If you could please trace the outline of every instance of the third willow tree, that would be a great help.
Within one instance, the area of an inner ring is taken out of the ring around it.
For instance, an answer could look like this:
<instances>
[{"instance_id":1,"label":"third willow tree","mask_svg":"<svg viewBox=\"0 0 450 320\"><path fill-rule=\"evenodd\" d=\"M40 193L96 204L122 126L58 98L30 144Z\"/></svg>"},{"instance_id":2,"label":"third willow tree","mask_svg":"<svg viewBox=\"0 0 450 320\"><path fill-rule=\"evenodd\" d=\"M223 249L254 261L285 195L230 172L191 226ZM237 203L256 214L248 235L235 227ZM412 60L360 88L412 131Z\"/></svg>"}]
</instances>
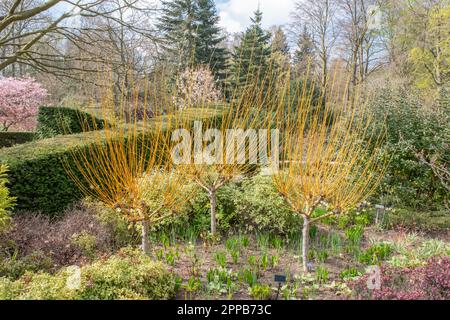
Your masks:
<instances>
[{"instance_id":1,"label":"third willow tree","mask_svg":"<svg viewBox=\"0 0 450 320\"><path fill-rule=\"evenodd\" d=\"M295 215L303 216L302 245L302 253L303 271L308 273L309 233L311 225L332 217L346 214L355 209L369 197L379 185L386 169L387 161L382 159L380 147L385 135L370 129L372 115L366 104L366 100L357 93L350 99L346 96L338 98L333 84L326 98L322 96L317 102L314 98L314 84L308 86L306 81L302 81L303 85L294 87L289 84L290 78L288 74L280 98L280 105L275 105L276 125L280 129L282 138L280 159L283 166L273 174L273 180L277 190Z\"/></svg>"}]
</instances>

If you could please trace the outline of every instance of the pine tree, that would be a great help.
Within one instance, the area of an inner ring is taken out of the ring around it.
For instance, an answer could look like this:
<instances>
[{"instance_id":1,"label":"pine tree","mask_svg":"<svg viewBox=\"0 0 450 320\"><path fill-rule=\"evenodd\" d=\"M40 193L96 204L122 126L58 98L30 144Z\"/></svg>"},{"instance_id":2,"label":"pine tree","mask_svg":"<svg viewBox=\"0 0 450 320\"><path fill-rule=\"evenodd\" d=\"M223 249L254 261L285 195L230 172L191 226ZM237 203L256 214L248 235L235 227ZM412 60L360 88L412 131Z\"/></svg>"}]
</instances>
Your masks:
<instances>
[{"instance_id":1,"label":"pine tree","mask_svg":"<svg viewBox=\"0 0 450 320\"><path fill-rule=\"evenodd\" d=\"M227 50L219 45L226 38L221 35L221 28L218 27L219 17L213 0L198 0L198 9L196 13L197 33L197 40L195 50L195 59L197 64L209 65L211 70L216 78L217 79L223 80L225 76L227 56Z\"/></svg>"},{"instance_id":2,"label":"pine tree","mask_svg":"<svg viewBox=\"0 0 450 320\"><path fill-rule=\"evenodd\" d=\"M288 43L287 38L281 26L275 26L271 28L271 50L272 68L277 77L282 76L285 71L289 69L290 65L290 49Z\"/></svg>"},{"instance_id":3,"label":"pine tree","mask_svg":"<svg viewBox=\"0 0 450 320\"><path fill-rule=\"evenodd\" d=\"M262 17L262 12L258 9L251 19L252 23L243 34L240 45L236 46L232 55L231 78L231 89L251 83L255 83L255 81L261 81L265 78L270 67L271 50L269 40L270 42L270 34L263 30L261 25Z\"/></svg>"},{"instance_id":4,"label":"pine tree","mask_svg":"<svg viewBox=\"0 0 450 320\"><path fill-rule=\"evenodd\" d=\"M224 38L221 34L221 29L218 27L219 17L213 0L163 0L162 16L159 20L158 26L163 34L162 44L163 48L163 60L174 66L175 64L178 71L187 68L202 65L208 65L213 73L216 79L223 79L225 75L227 56L227 52L225 48L219 47Z\"/></svg>"},{"instance_id":5,"label":"pine tree","mask_svg":"<svg viewBox=\"0 0 450 320\"><path fill-rule=\"evenodd\" d=\"M314 46L313 41L309 32L306 26L305 26L302 33L299 36L297 43L297 47L293 58L294 68L298 74L305 73L309 65L310 68L314 62Z\"/></svg>"},{"instance_id":6,"label":"pine tree","mask_svg":"<svg viewBox=\"0 0 450 320\"><path fill-rule=\"evenodd\" d=\"M276 26L271 29L272 37L271 44L272 52L275 53L279 53L286 56L289 56L289 51L290 51L286 35L283 30L281 26Z\"/></svg>"},{"instance_id":7,"label":"pine tree","mask_svg":"<svg viewBox=\"0 0 450 320\"><path fill-rule=\"evenodd\" d=\"M176 65L178 69L183 69L195 62L195 48L197 36L196 16L197 4L197 0L169 0L171 1L162 0L162 14L157 25L163 34L162 44L163 50L162 60Z\"/></svg>"}]
</instances>

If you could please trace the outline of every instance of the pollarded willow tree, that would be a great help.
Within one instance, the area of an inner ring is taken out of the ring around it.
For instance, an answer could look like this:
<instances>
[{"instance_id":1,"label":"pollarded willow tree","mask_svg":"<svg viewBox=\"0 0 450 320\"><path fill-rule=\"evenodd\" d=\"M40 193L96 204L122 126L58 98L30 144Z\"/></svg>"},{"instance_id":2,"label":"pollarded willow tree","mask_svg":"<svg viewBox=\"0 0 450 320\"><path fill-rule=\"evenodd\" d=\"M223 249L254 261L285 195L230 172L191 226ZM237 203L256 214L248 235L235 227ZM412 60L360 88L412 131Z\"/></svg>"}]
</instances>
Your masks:
<instances>
[{"instance_id":1,"label":"pollarded willow tree","mask_svg":"<svg viewBox=\"0 0 450 320\"><path fill-rule=\"evenodd\" d=\"M100 201L124 216L132 223L140 223L142 230L142 251L148 254L150 250L148 235L149 227L153 226L171 215L183 206L187 199L188 193L184 186L186 181L183 175L176 169L168 158L170 151L170 130L177 120L168 116L157 116L161 110L153 108L150 113L148 88L144 90L135 89L131 97L121 97L119 106L115 105L112 87L103 97L101 109L104 117L103 130L86 134L86 141L81 148L74 148L70 156L65 159L65 168L69 175L84 194ZM86 132L93 130L86 123Z\"/></svg>"},{"instance_id":2,"label":"pollarded willow tree","mask_svg":"<svg viewBox=\"0 0 450 320\"><path fill-rule=\"evenodd\" d=\"M271 96L273 92L264 88L272 88L273 77L271 73L266 73L263 80L250 82L244 87L235 89L229 100L217 97L217 88L210 89L210 82L197 81L199 77L195 78L195 84L184 84L185 89L182 110L196 109L201 114L207 115L213 110L218 110L220 115L213 121L194 122L192 133L185 129L177 131L172 137L172 141L176 144L173 149L172 157L180 169L194 182L207 193L210 202L211 234L215 235L217 230L216 213L218 190L231 181L238 180L255 171L260 164L266 165L270 153L269 146L273 133L266 129L266 120L264 116L272 100ZM214 99L210 99L211 95L203 92L207 88L214 93ZM183 128L188 126L184 123Z\"/></svg>"},{"instance_id":3,"label":"pollarded willow tree","mask_svg":"<svg viewBox=\"0 0 450 320\"><path fill-rule=\"evenodd\" d=\"M327 100L313 101L314 85L308 86L304 80L304 85L291 92L291 86L286 86L280 100L276 121L281 130L281 169L273 174L273 180L278 191L295 214L303 216L303 231L302 256L304 272L308 272L309 229L311 225L326 218L347 213L368 198L378 185L386 167L386 161L380 160L378 147L384 137L369 130L371 117L360 95L351 100L344 96L338 97L334 85L327 94ZM318 214L318 208L327 210L324 214Z\"/></svg>"}]
</instances>

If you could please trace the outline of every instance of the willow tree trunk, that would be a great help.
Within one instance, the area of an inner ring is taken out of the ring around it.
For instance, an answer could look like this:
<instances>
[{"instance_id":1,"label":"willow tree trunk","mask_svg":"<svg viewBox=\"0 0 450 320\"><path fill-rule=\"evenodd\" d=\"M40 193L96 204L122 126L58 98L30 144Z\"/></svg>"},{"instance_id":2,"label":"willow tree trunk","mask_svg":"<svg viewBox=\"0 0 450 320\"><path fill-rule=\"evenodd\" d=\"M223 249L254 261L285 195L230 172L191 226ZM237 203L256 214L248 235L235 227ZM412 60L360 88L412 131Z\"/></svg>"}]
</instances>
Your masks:
<instances>
[{"instance_id":1,"label":"willow tree trunk","mask_svg":"<svg viewBox=\"0 0 450 320\"><path fill-rule=\"evenodd\" d=\"M147 220L143 220L141 224L142 224L142 230L141 234L142 234L141 242L142 250L144 254L149 255L150 253L150 245L148 237L148 222Z\"/></svg>"},{"instance_id":2,"label":"willow tree trunk","mask_svg":"<svg viewBox=\"0 0 450 320\"><path fill-rule=\"evenodd\" d=\"M309 232L310 222L309 217L305 216L303 218L302 240L302 264L303 270L306 274L308 271L308 260L309 240Z\"/></svg>"},{"instance_id":3,"label":"willow tree trunk","mask_svg":"<svg viewBox=\"0 0 450 320\"><path fill-rule=\"evenodd\" d=\"M211 209L211 233L213 236L216 232L216 195L215 191L210 191L212 192L209 192L210 205Z\"/></svg>"}]
</instances>

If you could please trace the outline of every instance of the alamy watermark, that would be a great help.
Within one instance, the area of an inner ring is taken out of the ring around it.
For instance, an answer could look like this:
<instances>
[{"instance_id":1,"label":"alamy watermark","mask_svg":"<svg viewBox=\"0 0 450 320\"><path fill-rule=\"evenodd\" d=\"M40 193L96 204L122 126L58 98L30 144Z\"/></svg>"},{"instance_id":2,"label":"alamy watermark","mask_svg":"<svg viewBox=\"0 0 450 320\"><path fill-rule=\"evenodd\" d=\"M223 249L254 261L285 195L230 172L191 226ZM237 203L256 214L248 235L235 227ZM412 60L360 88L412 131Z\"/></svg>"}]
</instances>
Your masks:
<instances>
[{"instance_id":1,"label":"alamy watermark","mask_svg":"<svg viewBox=\"0 0 450 320\"><path fill-rule=\"evenodd\" d=\"M67 270L68 276L66 280L66 287L70 290L76 290L80 289L81 285L81 268L77 266L71 266L67 268Z\"/></svg>"},{"instance_id":2,"label":"alamy watermark","mask_svg":"<svg viewBox=\"0 0 450 320\"><path fill-rule=\"evenodd\" d=\"M377 5L369 5L367 9L367 27L369 31L376 31L381 29L382 27L383 21L383 17L382 12L379 6Z\"/></svg>"},{"instance_id":3,"label":"alamy watermark","mask_svg":"<svg viewBox=\"0 0 450 320\"><path fill-rule=\"evenodd\" d=\"M279 129L241 129L239 128L222 130L211 128L204 130L202 121L194 121L193 132L186 129L178 129L173 131L171 138L172 142L177 144L173 147L171 154L173 162L178 165L183 164L201 164L214 165L218 164L229 165L242 165L249 164L253 165L270 166L274 171L279 168Z\"/></svg>"},{"instance_id":4,"label":"alamy watermark","mask_svg":"<svg viewBox=\"0 0 450 320\"><path fill-rule=\"evenodd\" d=\"M379 266L370 266L366 269L366 274L367 272L368 276L366 283L368 289L371 290L380 290L381 288L381 270Z\"/></svg>"}]
</instances>

